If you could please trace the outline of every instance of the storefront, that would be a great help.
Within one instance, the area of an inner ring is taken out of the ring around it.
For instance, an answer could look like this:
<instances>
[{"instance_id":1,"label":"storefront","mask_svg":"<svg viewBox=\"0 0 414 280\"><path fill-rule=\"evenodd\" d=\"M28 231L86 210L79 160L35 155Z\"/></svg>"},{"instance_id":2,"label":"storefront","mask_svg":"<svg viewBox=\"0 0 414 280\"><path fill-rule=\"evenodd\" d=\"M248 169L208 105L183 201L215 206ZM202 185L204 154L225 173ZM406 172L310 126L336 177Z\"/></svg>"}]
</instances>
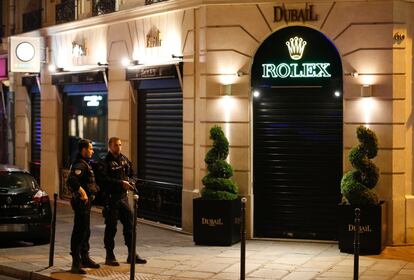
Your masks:
<instances>
[{"instance_id":1,"label":"storefront","mask_svg":"<svg viewBox=\"0 0 414 280\"><path fill-rule=\"evenodd\" d=\"M140 206L139 217L174 226L181 227L182 196L181 198L183 180L182 176L183 162L183 111L182 74L182 63L174 63L170 64L145 66L133 66L126 69L126 79L131 81L137 94L137 131L137 151L138 155L137 170L139 186Z\"/></svg>"},{"instance_id":2,"label":"storefront","mask_svg":"<svg viewBox=\"0 0 414 280\"><path fill-rule=\"evenodd\" d=\"M208 132L216 124L221 125L231 145L229 158L240 193L248 199L247 225L250 237L336 240L335 207L340 201L339 184L343 172L352 169L346 157L351 147L356 144L355 130L358 125L368 125L379 137L380 149L376 162L382 174L377 189L380 197L388 203L388 244L408 244L414 242L414 212L412 104L413 54L412 44L414 3L401 1L314 1L310 2L224 1L217 4L206 1L171 0L145 7L138 7L84 20L46 28L49 32L50 63L67 71L108 64L107 95L103 94L104 88L83 90L52 84L50 77L57 74L42 67L42 121L47 133L42 133L42 159L52 163L42 167L42 181L50 192L63 182L55 171L64 169L70 156L68 137L81 137L78 116L88 114L70 109L82 107L73 98L86 98L85 94L107 104L107 123L102 130L95 126L89 136L101 140L114 136L121 137L124 152L133 162L142 181L161 183L148 193L146 219L176 226L187 232L192 232L192 202L202 187L201 179L206 172L204 157L211 145ZM181 75L174 74L173 82L168 78L156 79L151 69L182 61ZM172 222L162 218L159 212L170 201L174 201ZM155 128L147 123L172 119L175 123ZM137 76L127 76L135 66ZM167 183L167 190L161 191L163 183Z\"/></svg>"},{"instance_id":3,"label":"storefront","mask_svg":"<svg viewBox=\"0 0 414 280\"><path fill-rule=\"evenodd\" d=\"M30 101L30 115L29 113L30 120L30 155L29 170L31 174L35 177L37 181L41 184L40 176L41 164L41 101L41 97L40 78L38 74L32 75L26 75L22 77L22 84L26 89L28 97Z\"/></svg>"},{"instance_id":4,"label":"storefront","mask_svg":"<svg viewBox=\"0 0 414 280\"><path fill-rule=\"evenodd\" d=\"M67 199L71 197L70 193L65 183L69 170L71 164L75 159L78 152L78 143L80 139L91 139L94 149L93 160L97 161L107 153L107 129L108 125L107 114L108 109L107 90L106 79L107 81L107 68L98 69L81 72L63 72L52 74L52 84L56 86L62 99L62 120L63 124L60 133L62 133L62 187L60 191L61 197Z\"/></svg>"}]
</instances>

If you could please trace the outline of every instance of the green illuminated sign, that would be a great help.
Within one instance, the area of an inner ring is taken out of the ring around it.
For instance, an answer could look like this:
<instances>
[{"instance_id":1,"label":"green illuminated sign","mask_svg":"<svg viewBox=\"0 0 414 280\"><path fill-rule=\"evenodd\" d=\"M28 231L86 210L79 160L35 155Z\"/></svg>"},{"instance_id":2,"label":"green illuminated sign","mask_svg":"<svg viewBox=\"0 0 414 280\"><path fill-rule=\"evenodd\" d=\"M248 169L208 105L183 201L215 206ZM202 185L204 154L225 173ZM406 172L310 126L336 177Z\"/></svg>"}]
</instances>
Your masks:
<instances>
[{"instance_id":1,"label":"green illuminated sign","mask_svg":"<svg viewBox=\"0 0 414 280\"><path fill-rule=\"evenodd\" d=\"M330 63L300 63L302 64L294 63L289 64L285 63L281 63L277 65L273 64L262 64L263 70L262 78L303 78L326 77L332 77L327 68L330 66Z\"/></svg>"},{"instance_id":2,"label":"green illuminated sign","mask_svg":"<svg viewBox=\"0 0 414 280\"><path fill-rule=\"evenodd\" d=\"M262 64L262 78L302 78L331 77L331 73L327 70L331 63L281 63L277 65L270 63ZM289 54L292 60L300 60L304 52L307 42L298 36L291 38L285 43L288 48Z\"/></svg>"}]
</instances>

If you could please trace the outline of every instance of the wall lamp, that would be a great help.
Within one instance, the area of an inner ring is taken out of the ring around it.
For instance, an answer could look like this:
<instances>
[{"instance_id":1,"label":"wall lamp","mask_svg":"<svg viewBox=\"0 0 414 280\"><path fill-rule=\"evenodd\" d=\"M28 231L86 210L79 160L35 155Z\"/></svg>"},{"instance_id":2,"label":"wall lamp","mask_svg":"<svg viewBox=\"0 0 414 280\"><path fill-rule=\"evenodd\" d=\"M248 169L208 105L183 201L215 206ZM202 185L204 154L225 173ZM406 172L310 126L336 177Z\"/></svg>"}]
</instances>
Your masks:
<instances>
[{"instance_id":1,"label":"wall lamp","mask_svg":"<svg viewBox=\"0 0 414 280\"><path fill-rule=\"evenodd\" d=\"M135 65L140 65L139 60L132 60L130 63L130 65L137 66Z\"/></svg>"},{"instance_id":2,"label":"wall lamp","mask_svg":"<svg viewBox=\"0 0 414 280\"><path fill-rule=\"evenodd\" d=\"M241 70L240 70L239 71L238 70L236 74L239 78L240 77L248 74L246 73Z\"/></svg>"},{"instance_id":3,"label":"wall lamp","mask_svg":"<svg viewBox=\"0 0 414 280\"><path fill-rule=\"evenodd\" d=\"M374 86L366 84L365 85L361 85L361 97L372 97L372 87Z\"/></svg>"}]
</instances>

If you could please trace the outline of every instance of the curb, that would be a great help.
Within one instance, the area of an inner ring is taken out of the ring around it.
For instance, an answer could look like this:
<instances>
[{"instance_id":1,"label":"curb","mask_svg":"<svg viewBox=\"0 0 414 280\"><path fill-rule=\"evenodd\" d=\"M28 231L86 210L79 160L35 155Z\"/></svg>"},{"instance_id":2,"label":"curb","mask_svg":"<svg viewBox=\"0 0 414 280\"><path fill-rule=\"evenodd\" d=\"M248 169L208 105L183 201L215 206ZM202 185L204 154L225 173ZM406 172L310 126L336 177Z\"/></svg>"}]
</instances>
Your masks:
<instances>
[{"instance_id":1,"label":"curb","mask_svg":"<svg viewBox=\"0 0 414 280\"><path fill-rule=\"evenodd\" d=\"M27 271L7 266L3 265L0 265L0 274L3 275L24 280L46 280L53 279L53 278L46 276L34 271Z\"/></svg>"}]
</instances>

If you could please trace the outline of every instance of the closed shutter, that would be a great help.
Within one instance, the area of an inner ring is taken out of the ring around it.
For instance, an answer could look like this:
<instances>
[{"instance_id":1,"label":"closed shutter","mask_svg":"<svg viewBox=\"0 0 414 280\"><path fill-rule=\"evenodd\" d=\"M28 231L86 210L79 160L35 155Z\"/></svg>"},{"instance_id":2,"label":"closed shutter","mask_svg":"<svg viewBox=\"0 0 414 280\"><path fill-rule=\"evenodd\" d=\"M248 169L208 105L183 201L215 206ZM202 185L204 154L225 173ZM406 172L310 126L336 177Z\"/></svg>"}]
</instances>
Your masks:
<instances>
[{"instance_id":1,"label":"closed shutter","mask_svg":"<svg viewBox=\"0 0 414 280\"><path fill-rule=\"evenodd\" d=\"M181 185L182 183L182 127L183 123L182 108L182 91L172 89L166 90L161 91L152 91L140 92L140 108L139 121L140 125L139 134L139 143L141 148L139 151L139 176L144 179L171 183Z\"/></svg>"},{"instance_id":2,"label":"closed shutter","mask_svg":"<svg viewBox=\"0 0 414 280\"><path fill-rule=\"evenodd\" d=\"M177 87L178 79L161 79L141 81L138 88L139 100L138 131L138 168L140 203L139 217L163 223L181 227L182 179L183 166L182 159L182 153L183 101L181 89Z\"/></svg>"},{"instance_id":3,"label":"closed shutter","mask_svg":"<svg viewBox=\"0 0 414 280\"><path fill-rule=\"evenodd\" d=\"M35 163L40 163L41 159L41 101L40 92L37 90L33 90L31 93L31 161Z\"/></svg>"},{"instance_id":4,"label":"closed shutter","mask_svg":"<svg viewBox=\"0 0 414 280\"><path fill-rule=\"evenodd\" d=\"M334 97L332 89L320 88L283 88L263 89L259 98L255 98L253 103L254 125L254 165L255 233L256 237L309 238L314 239L336 239L336 207L340 200L339 186L342 173L342 98Z\"/></svg>"}]
</instances>

